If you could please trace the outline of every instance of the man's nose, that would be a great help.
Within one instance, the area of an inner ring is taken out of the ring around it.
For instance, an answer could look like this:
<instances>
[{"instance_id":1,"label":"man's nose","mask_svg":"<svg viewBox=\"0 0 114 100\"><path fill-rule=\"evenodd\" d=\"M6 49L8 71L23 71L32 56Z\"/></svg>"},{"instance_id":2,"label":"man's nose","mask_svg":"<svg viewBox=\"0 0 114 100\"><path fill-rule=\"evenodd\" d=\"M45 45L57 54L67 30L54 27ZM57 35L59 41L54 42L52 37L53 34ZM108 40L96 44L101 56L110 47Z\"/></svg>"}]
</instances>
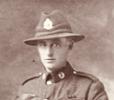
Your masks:
<instances>
[{"instance_id":1,"label":"man's nose","mask_svg":"<svg viewBox=\"0 0 114 100\"><path fill-rule=\"evenodd\" d=\"M53 56L53 51L52 47L47 47L47 50L46 51L48 56L51 57Z\"/></svg>"}]
</instances>

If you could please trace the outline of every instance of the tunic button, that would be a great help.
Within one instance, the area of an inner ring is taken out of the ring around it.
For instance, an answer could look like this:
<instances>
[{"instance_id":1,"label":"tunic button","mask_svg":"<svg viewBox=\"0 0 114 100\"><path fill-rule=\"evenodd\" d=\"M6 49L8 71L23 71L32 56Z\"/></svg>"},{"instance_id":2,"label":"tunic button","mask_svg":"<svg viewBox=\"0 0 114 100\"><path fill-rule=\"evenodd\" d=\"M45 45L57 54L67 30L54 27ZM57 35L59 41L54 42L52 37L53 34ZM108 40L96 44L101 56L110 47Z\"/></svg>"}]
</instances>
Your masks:
<instances>
[{"instance_id":1,"label":"tunic button","mask_svg":"<svg viewBox=\"0 0 114 100\"><path fill-rule=\"evenodd\" d=\"M42 99L45 100L49 100L47 99Z\"/></svg>"},{"instance_id":2,"label":"tunic button","mask_svg":"<svg viewBox=\"0 0 114 100\"><path fill-rule=\"evenodd\" d=\"M52 81L47 81L47 85L51 85L52 83Z\"/></svg>"},{"instance_id":3,"label":"tunic button","mask_svg":"<svg viewBox=\"0 0 114 100\"><path fill-rule=\"evenodd\" d=\"M76 74L78 72L74 71L73 70L73 74Z\"/></svg>"}]
</instances>

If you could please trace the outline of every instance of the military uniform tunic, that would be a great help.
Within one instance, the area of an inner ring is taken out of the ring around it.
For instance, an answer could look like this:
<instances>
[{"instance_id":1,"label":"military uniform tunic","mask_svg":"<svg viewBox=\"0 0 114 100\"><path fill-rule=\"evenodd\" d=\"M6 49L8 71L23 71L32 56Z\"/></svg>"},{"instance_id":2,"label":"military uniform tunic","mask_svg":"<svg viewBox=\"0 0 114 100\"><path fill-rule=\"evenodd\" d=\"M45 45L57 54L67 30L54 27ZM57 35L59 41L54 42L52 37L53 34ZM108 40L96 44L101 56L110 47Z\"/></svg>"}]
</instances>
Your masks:
<instances>
[{"instance_id":1,"label":"military uniform tunic","mask_svg":"<svg viewBox=\"0 0 114 100\"><path fill-rule=\"evenodd\" d=\"M105 92L103 84L96 78L95 77L91 75L86 73L80 72L74 70L68 62L67 65L58 70L51 73L41 73L37 76L33 77L29 79L24 82L19 90L19 92L17 96L16 100L108 100L106 92Z\"/></svg>"}]
</instances>

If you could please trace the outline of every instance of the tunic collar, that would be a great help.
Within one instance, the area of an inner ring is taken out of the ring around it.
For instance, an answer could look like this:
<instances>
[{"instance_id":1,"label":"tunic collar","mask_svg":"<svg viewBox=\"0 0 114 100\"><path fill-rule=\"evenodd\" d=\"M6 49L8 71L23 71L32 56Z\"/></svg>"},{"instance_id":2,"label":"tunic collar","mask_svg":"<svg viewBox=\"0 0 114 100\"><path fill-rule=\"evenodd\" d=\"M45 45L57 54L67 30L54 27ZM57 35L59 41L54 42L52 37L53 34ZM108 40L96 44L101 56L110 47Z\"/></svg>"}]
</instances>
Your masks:
<instances>
[{"instance_id":1,"label":"tunic collar","mask_svg":"<svg viewBox=\"0 0 114 100\"><path fill-rule=\"evenodd\" d=\"M67 78L72 75L74 70L73 69L69 63L67 62L66 66L64 66L57 70L53 72L49 73L47 73L47 72L43 74L42 78L43 78L46 84L50 84L58 82Z\"/></svg>"}]
</instances>

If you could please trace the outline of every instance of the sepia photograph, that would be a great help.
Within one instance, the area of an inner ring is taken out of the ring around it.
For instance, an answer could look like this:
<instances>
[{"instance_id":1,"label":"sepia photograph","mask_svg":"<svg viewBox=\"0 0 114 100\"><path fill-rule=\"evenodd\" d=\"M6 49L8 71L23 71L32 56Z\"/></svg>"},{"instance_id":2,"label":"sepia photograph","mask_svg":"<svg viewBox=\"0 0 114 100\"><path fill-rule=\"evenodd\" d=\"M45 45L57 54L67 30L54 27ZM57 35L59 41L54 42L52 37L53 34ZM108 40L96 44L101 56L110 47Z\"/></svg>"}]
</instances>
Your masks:
<instances>
[{"instance_id":1,"label":"sepia photograph","mask_svg":"<svg viewBox=\"0 0 114 100\"><path fill-rule=\"evenodd\" d=\"M0 0L0 100L113 100L114 98L114 43L114 0Z\"/></svg>"}]
</instances>

